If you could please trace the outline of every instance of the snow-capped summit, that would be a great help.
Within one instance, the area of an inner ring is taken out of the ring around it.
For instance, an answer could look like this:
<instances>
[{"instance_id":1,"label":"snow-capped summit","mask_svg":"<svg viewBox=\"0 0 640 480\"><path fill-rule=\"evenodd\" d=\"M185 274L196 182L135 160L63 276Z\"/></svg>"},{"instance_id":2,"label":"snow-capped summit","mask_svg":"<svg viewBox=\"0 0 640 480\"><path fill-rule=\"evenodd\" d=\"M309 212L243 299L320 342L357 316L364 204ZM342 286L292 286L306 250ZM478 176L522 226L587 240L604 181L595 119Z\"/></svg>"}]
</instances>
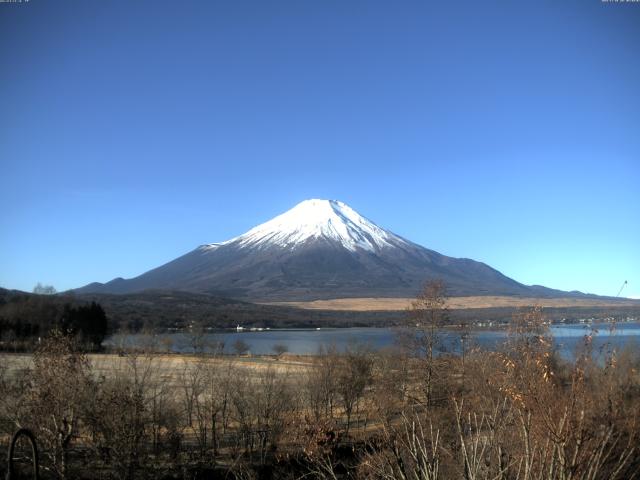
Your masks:
<instances>
[{"instance_id":1,"label":"snow-capped summit","mask_svg":"<svg viewBox=\"0 0 640 480\"><path fill-rule=\"evenodd\" d=\"M264 223L253 228L240 236L223 243L228 244L236 243L244 247L266 247L275 245L292 249L303 245L309 241L320 239L336 242L351 251L361 249L373 252L386 247L391 247L407 243L405 240L382 228L362 216L346 204L336 200L310 199L302 202L286 212Z\"/></svg>"}]
</instances>

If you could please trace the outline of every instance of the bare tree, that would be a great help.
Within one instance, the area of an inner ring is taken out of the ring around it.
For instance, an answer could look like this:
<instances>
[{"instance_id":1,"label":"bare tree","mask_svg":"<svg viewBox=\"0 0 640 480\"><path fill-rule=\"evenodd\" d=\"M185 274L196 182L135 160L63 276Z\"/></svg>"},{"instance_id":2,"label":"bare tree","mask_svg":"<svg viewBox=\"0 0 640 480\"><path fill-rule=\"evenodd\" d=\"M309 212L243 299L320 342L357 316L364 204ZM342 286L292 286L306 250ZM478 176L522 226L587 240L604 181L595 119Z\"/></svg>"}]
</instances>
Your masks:
<instances>
[{"instance_id":1,"label":"bare tree","mask_svg":"<svg viewBox=\"0 0 640 480\"><path fill-rule=\"evenodd\" d=\"M26 399L28 407L27 418L28 426L35 430L39 441L45 446L45 453L51 461L51 469L58 478L65 479L68 475L68 458L72 443L79 434L81 426L81 413L86 402L88 393L92 390L91 369L85 355L78 351L72 339L57 331L55 331L40 344L33 356L33 370L31 374L31 382Z\"/></svg>"},{"instance_id":2,"label":"bare tree","mask_svg":"<svg viewBox=\"0 0 640 480\"><path fill-rule=\"evenodd\" d=\"M205 371L204 371L202 362L185 362L180 377L180 385L182 392L182 399L188 427L193 427L194 411L198 398L202 392Z\"/></svg>"},{"instance_id":3,"label":"bare tree","mask_svg":"<svg viewBox=\"0 0 640 480\"><path fill-rule=\"evenodd\" d=\"M360 345L349 346L343 355L338 356L337 377L337 392L342 404L346 417L346 434L348 435L353 414L357 409L358 402L364 394L366 388L372 383L372 368L373 364L370 350Z\"/></svg>"},{"instance_id":4,"label":"bare tree","mask_svg":"<svg viewBox=\"0 0 640 480\"><path fill-rule=\"evenodd\" d=\"M43 295L53 295L57 293L57 291L53 286L49 285L43 285L39 281L33 289L33 293Z\"/></svg>"},{"instance_id":5,"label":"bare tree","mask_svg":"<svg viewBox=\"0 0 640 480\"><path fill-rule=\"evenodd\" d=\"M203 323L201 322L193 322L189 327L188 333L191 346L195 354L202 354L206 350L209 345L208 342L207 333Z\"/></svg>"},{"instance_id":6,"label":"bare tree","mask_svg":"<svg viewBox=\"0 0 640 480\"><path fill-rule=\"evenodd\" d=\"M360 468L360 476L365 479L388 480L436 480L440 477L440 469L442 449L440 432L434 428L430 422L425 421L424 417L415 411L403 413L398 420L392 424L385 425L381 433L383 444L365 453Z\"/></svg>"},{"instance_id":7,"label":"bare tree","mask_svg":"<svg viewBox=\"0 0 640 480\"><path fill-rule=\"evenodd\" d=\"M288 346L284 344L274 344L272 347L272 351L279 357L281 356L288 351Z\"/></svg>"},{"instance_id":8,"label":"bare tree","mask_svg":"<svg viewBox=\"0 0 640 480\"><path fill-rule=\"evenodd\" d=\"M209 422L211 434L211 443L213 450L214 458L218 453L220 438L226 433L229 423L229 418L231 410L230 405L230 399L232 380L235 374L236 370L232 361L228 361L218 364L217 363L209 364L205 376L204 382L205 404L203 410L206 417L205 421Z\"/></svg>"},{"instance_id":9,"label":"bare tree","mask_svg":"<svg viewBox=\"0 0 640 480\"><path fill-rule=\"evenodd\" d=\"M313 357L313 366L305 372L304 380L304 392L306 401L314 416L316 423L322 419L332 419L337 396L337 361L336 363L337 352L334 346L326 347L322 346L315 357Z\"/></svg>"},{"instance_id":10,"label":"bare tree","mask_svg":"<svg viewBox=\"0 0 640 480\"><path fill-rule=\"evenodd\" d=\"M373 403L377 420L381 421L384 425L390 425L398 418L398 414L402 412L407 406L407 394L410 382L409 373L409 359L402 351L393 351L378 352L375 358L374 368L375 370L374 380Z\"/></svg>"},{"instance_id":11,"label":"bare tree","mask_svg":"<svg viewBox=\"0 0 640 480\"><path fill-rule=\"evenodd\" d=\"M266 462L266 456L270 448L275 449L280 438L292 417L290 413L295 412L297 407L294 396L289 385L289 376L287 371L278 371L270 365L265 369L255 373L255 377L249 374L245 368L237 368L231 382L230 398L233 409L234 420L238 423L239 431L238 444L242 444L246 453L250 456L257 451L261 463Z\"/></svg>"},{"instance_id":12,"label":"bare tree","mask_svg":"<svg viewBox=\"0 0 640 480\"><path fill-rule=\"evenodd\" d=\"M241 339L237 339L233 344L233 348L237 355L244 355L248 352L250 347L249 346L245 341Z\"/></svg>"},{"instance_id":13,"label":"bare tree","mask_svg":"<svg viewBox=\"0 0 640 480\"><path fill-rule=\"evenodd\" d=\"M433 401L433 390L436 373L435 354L441 343L441 328L449 322L445 283L439 279L426 282L419 294L411 303L408 312L409 329L400 337L402 342L419 361L419 368L426 405L431 405Z\"/></svg>"},{"instance_id":14,"label":"bare tree","mask_svg":"<svg viewBox=\"0 0 640 480\"><path fill-rule=\"evenodd\" d=\"M112 367L109 377L104 377L96 390L88 410L87 417L92 433L92 446L109 463L113 465L118 478L125 480L132 480L146 458L144 454L151 423L155 421L162 423L158 412L153 413L153 408L159 408L162 403L163 388L156 383L162 381L161 376L162 366L156 364L156 358L153 354L141 355L129 355L119 358L117 365Z\"/></svg>"},{"instance_id":15,"label":"bare tree","mask_svg":"<svg viewBox=\"0 0 640 480\"><path fill-rule=\"evenodd\" d=\"M253 398L256 417L256 431L259 442L260 463L265 464L268 448L276 448L281 435L285 430L287 423L291 418L287 413L296 410L293 393L289 387L289 375L287 371L278 371L271 367L261 372L258 380L258 384Z\"/></svg>"}]
</instances>

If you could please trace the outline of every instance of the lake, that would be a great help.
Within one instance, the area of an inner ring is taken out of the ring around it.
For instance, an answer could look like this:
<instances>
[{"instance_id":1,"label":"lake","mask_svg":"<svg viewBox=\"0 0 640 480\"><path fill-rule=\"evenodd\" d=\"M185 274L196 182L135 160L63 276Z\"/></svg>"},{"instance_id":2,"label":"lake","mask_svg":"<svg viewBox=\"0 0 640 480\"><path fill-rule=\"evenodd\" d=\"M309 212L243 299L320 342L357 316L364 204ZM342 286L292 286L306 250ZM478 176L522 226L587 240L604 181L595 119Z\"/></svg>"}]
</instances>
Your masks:
<instances>
[{"instance_id":1,"label":"lake","mask_svg":"<svg viewBox=\"0 0 640 480\"><path fill-rule=\"evenodd\" d=\"M393 346L396 342L397 330L392 328L324 328L319 330L311 329L277 329L258 331L222 331L205 334L201 339L205 350L211 351L220 342L224 342L224 353L234 353L233 345L239 339L247 344L252 354L272 354L274 345L285 345L289 353L302 354L315 354L323 346L333 345L339 350L343 350L352 343L366 344L377 350ZM554 325L550 328L556 347L563 358L571 359L578 345L582 343L585 335L593 331L597 332L593 339L594 351L605 348L609 345L620 348L628 344L640 349L640 322L617 322L614 331L610 331L611 325L606 323ZM147 345L153 345L157 348L179 353L190 353L194 351L193 344L194 336L188 333L167 333L158 335L131 334L114 336L105 341L106 346L124 345L141 347ZM474 345L489 349L496 349L507 337L506 330L473 330L466 342L467 347ZM441 350L445 352L461 352L461 334L450 330L442 331Z\"/></svg>"}]
</instances>

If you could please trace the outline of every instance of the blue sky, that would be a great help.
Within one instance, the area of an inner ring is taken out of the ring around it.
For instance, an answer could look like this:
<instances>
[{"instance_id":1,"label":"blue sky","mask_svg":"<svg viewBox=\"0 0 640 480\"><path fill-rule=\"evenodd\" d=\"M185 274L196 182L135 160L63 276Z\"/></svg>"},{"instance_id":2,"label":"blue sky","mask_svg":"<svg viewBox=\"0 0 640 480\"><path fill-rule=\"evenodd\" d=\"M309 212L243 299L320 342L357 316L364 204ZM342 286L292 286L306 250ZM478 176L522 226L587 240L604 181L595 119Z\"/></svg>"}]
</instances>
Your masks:
<instances>
[{"instance_id":1,"label":"blue sky","mask_svg":"<svg viewBox=\"0 0 640 480\"><path fill-rule=\"evenodd\" d=\"M0 287L31 290L38 280L62 290L112 278L134 276L181 255L200 244L229 239L309 198L338 198L382 226L441 253L483 261L522 283L611 295L628 279L627 295L640 296L640 3L603 3L599 0L510 2L506 1L409 2L363 1L114 1L105 2L34 0L0 6Z\"/></svg>"}]
</instances>

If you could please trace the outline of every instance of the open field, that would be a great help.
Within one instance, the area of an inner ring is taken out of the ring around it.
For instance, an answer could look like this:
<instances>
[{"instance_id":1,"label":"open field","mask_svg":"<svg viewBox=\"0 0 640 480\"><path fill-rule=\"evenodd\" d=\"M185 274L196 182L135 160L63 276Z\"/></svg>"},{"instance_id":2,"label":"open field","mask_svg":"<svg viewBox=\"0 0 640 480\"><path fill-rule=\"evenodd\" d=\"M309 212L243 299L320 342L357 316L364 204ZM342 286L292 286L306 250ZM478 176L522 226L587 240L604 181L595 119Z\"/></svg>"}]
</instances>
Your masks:
<instances>
[{"instance_id":1,"label":"open field","mask_svg":"<svg viewBox=\"0 0 640 480\"><path fill-rule=\"evenodd\" d=\"M159 371L164 379L175 381L184 373L185 369L198 364L211 368L220 368L232 364L234 368L238 368L255 373L270 369L274 370L278 373L286 372L291 375L301 374L309 369L313 365L311 357L286 354L279 358L270 355L252 356L228 356L220 357L179 354L163 354L155 353L149 356L141 354L136 358L152 360L154 370ZM110 372L124 371L133 356L121 356L117 354L88 354L87 357L95 375L108 377ZM0 353L0 364L10 372L22 370L32 367L33 354L27 353Z\"/></svg>"},{"instance_id":2,"label":"open field","mask_svg":"<svg viewBox=\"0 0 640 480\"><path fill-rule=\"evenodd\" d=\"M640 301L627 299L562 298L539 298L496 296L470 296L466 297L450 297L447 301L448 308L452 309L491 308L511 307L513 308L535 306L560 308L581 307L601 307L640 306ZM263 303L267 305L287 306L313 310L352 311L401 311L407 309L413 299L409 298L344 298L338 299L290 302L277 302Z\"/></svg>"}]
</instances>

